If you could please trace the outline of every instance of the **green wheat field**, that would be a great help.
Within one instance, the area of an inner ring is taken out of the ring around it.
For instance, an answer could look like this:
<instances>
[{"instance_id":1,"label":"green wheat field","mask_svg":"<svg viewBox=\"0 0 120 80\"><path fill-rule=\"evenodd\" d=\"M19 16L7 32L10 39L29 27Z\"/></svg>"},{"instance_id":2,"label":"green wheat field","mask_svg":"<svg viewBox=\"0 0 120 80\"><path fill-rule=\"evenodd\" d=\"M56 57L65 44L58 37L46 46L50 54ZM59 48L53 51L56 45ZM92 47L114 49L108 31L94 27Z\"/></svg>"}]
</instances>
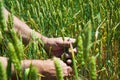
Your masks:
<instances>
[{"instance_id":1,"label":"green wheat field","mask_svg":"<svg viewBox=\"0 0 120 80\"><path fill-rule=\"evenodd\" d=\"M31 27L31 28L45 36L50 37L69 37L74 38L76 39L76 43L75 45L71 45L71 48L76 46L78 47L78 51L77 55L72 54L72 58L73 66L72 64L73 72L70 77L67 77L66 80L119 80L120 78L120 0L0 0L0 55L2 56L9 57L8 63L7 70L4 70L0 62L0 80L11 80L10 75L11 77L11 63L13 63L16 71L18 74L21 78L21 80L39 80L38 77L39 76L35 67L31 66L30 66L29 70L29 79L25 76L28 76L27 74L22 75L20 61L24 59L38 59L43 60L52 58L50 57L52 56L48 55L44 49L44 45L41 40L36 38L34 34L33 35L32 39L30 40L29 44L25 45L23 45L21 36L14 31L13 26L13 15L17 16L20 19ZM58 80L63 80L61 69L61 68L56 58L54 58L54 62L55 62ZM3 12L3 6L8 10L12 13L8 16L8 22L5 22L5 20ZM6 31L7 28L10 31Z\"/></svg>"}]
</instances>

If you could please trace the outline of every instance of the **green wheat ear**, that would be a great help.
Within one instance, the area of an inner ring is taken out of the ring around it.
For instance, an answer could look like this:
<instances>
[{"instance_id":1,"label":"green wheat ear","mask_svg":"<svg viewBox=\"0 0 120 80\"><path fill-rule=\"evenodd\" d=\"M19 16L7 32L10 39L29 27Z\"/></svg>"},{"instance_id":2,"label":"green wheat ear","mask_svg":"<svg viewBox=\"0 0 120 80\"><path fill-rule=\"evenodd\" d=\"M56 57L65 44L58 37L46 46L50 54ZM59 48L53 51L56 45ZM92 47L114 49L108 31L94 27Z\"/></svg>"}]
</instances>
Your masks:
<instances>
[{"instance_id":1,"label":"green wheat ear","mask_svg":"<svg viewBox=\"0 0 120 80\"><path fill-rule=\"evenodd\" d=\"M92 28L91 21L88 21L86 27L84 35L84 39L83 52L85 54L83 54L85 61L88 61L89 59L89 54L90 56L89 51L91 47L90 48L91 41L91 37L92 33L91 32Z\"/></svg>"},{"instance_id":2,"label":"green wheat ear","mask_svg":"<svg viewBox=\"0 0 120 80\"><path fill-rule=\"evenodd\" d=\"M7 25L5 20L4 13L3 8L4 10L3 4L3 0L0 0L0 30L7 31Z\"/></svg>"},{"instance_id":3,"label":"green wheat ear","mask_svg":"<svg viewBox=\"0 0 120 80\"><path fill-rule=\"evenodd\" d=\"M9 56L12 61L13 64L16 71L16 74L20 76L21 77L22 77L22 73L21 72L22 68L21 67L21 63L17 57L14 46L13 45L10 41L8 44L8 50L10 54L10 56Z\"/></svg>"},{"instance_id":4,"label":"green wheat ear","mask_svg":"<svg viewBox=\"0 0 120 80\"><path fill-rule=\"evenodd\" d=\"M81 36L80 35L77 37L77 41L78 51L79 60L81 61L79 61L81 65L84 65L85 64L84 60L83 51L83 41Z\"/></svg>"},{"instance_id":5,"label":"green wheat ear","mask_svg":"<svg viewBox=\"0 0 120 80\"><path fill-rule=\"evenodd\" d=\"M20 61L22 60L24 55L24 51L22 42L18 37L14 29L13 30L14 25L13 18L13 14L9 14L11 15L8 15L8 22L7 26L8 24L8 29L10 33L12 38L12 42L15 47L15 50L18 55L19 56L17 56Z\"/></svg>"},{"instance_id":6,"label":"green wheat ear","mask_svg":"<svg viewBox=\"0 0 120 80\"><path fill-rule=\"evenodd\" d=\"M62 67L61 66L59 62L58 58L55 57L53 58L54 62L56 71L57 79L58 80L64 80L63 75Z\"/></svg>"},{"instance_id":7,"label":"green wheat ear","mask_svg":"<svg viewBox=\"0 0 120 80\"><path fill-rule=\"evenodd\" d=\"M90 67L89 65L90 69L90 80L96 80L97 75L96 74L96 60L94 56L93 55L90 59Z\"/></svg>"},{"instance_id":8,"label":"green wheat ear","mask_svg":"<svg viewBox=\"0 0 120 80\"><path fill-rule=\"evenodd\" d=\"M38 71L36 67L32 66L32 64L31 64L29 69L28 70L29 74L28 75L28 80L39 80Z\"/></svg>"},{"instance_id":9,"label":"green wheat ear","mask_svg":"<svg viewBox=\"0 0 120 80\"><path fill-rule=\"evenodd\" d=\"M7 80L6 72L5 69L4 69L2 64L0 60L0 80Z\"/></svg>"},{"instance_id":10,"label":"green wheat ear","mask_svg":"<svg viewBox=\"0 0 120 80\"><path fill-rule=\"evenodd\" d=\"M15 50L18 55L17 56L20 61L24 58L24 51L22 41L20 40L19 39L16 34L15 30L13 29L10 30L12 37L14 47L15 45Z\"/></svg>"}]
</instances>

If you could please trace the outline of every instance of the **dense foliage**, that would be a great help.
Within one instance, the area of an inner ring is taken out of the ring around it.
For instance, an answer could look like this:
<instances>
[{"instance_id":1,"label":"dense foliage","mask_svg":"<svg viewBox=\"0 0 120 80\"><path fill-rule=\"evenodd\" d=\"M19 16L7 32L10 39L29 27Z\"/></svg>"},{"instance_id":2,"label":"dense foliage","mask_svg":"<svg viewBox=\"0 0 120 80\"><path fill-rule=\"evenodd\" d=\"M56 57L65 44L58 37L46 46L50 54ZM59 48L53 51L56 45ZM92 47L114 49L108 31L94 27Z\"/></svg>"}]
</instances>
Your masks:
<instances>
[{"instance_id":1,"label":"dense foliage","mask_svg":"<svg viewBox=\"0 0 120 80\"><path fill-rule=\"evenodd\" d=\"M76 73L78 74L79 78L87 80L105 80L118 80L120 77L120 71L119 73L120 67L120 1L118 0L4 0L4 7L5 7L13 14L18 17L27 24L33 29L46 36L51 37L60 37L58 36L66 37L66 36L74 38L78 41L79 44L77 44L79 53L74 57L74 64L77 65L75 69L77 69ZM24 56L22 57L29 59L48 59L50 56L47 55L43 47L44 46L40 40L34 37L33 33L33 37L29 44L28 44L26 48L25 46L21 44L21 36L19 36L15 39L17 39L16 43L19 42L19 44L23 46L20 48L24 48ZM2 10L0 10L0 55L10 57L9 53L9 49L7 49L7 44L5 43L9 42L13 43L11 39L10 40L12 34L8 35L5 32L6 27L2 27L4 26L12 24L10 21L12 18L10 19L8 23L5 24L2 13ZM76 74L72 74L72 77L69 79L75 80ZM14 51L21 53L16 48ZM12 44L13 46L17 46L17 44ZM10 31L13 29L9 26L10 27ZM16 58L18 59L21 60L21 58ZM2 0L0 0L1 3ZM84 64L81 63L84 62ZM37 46L39 45L40 47Z\"/></svg>"}]
</instances>

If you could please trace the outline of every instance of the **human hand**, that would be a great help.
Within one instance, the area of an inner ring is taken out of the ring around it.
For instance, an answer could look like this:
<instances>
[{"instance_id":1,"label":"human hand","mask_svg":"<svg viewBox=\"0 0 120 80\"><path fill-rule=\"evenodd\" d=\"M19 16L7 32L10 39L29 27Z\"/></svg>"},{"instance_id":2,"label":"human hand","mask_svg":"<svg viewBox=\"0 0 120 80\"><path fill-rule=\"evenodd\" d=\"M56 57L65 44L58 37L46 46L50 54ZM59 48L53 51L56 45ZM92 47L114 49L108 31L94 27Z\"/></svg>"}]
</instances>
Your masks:
<instances>
[{"instance_id":1,"label":"human hand","mask_svg":"<svg viewBox=\"0 0 120 80\"><path fill-rule=\"evenodd\" d=\"M77 48L78 47L74 48L73 50L70 48L69 47L68 53L64 52L61 57L61 58L68 66L72 66L72 52L74 52L74 55L77 55L77 50L78 52Z\"/></svg>"},{"instance_id":2,"label":"human hand","mask_svg":"<svg viewBox=\"0 0 120 80\"><path fill-rule=\"evenodd\" d=\"M44 61L43 67L44 65L42 73L45 77L42 77L42 80L56 80L56 72L54 64L54 61L49 59L49 60ZM66 65L63 61L59 59L59 63L61 64L62 69L64 78L68 76L70 76L68 75L72 72L72 68Z\"/></svg>"},{"instance_id":3,"label":"human hand","mask_svg":"<svg viewBox=\"0 0 120 80\"><path fill-rule=\"evenodd\" d=\"M57 37L59 38L49 38L47 39L47 43L45 44L45 48L48 54L49 53L51 55L57 56L58 57L62 57L60 56L64 53L65 49L65 48L69 48L70 46L70 44L74 44L75 43L75 39L67 37L64 37L64 41L62 37Z\"/></svg>"}]
</instances>

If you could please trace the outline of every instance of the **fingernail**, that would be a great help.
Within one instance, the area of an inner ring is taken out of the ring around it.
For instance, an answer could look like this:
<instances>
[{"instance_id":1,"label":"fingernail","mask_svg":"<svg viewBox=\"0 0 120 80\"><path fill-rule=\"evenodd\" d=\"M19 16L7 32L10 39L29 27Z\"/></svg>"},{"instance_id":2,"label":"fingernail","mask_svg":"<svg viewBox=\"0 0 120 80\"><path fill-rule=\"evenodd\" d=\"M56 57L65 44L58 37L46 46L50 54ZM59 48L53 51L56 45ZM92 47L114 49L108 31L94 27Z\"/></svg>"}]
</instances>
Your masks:
<instances>
[{"instance_id":1,"label":"fingernail","mask_svg":"<svg viewBox=\"0 0 120 80\"><path fill-rule=\"evenodd\" d=\"M72 73L72 68L70 67L69 66L67 70L69 74L71 71Z\"/></svg>"},{"instance_id":2,"label":"fingernail","mask_svg":"<svg viewBox=\"0 0 120 80\"><path fill-rule=\"evenodd\" d=\"M65 58L68 58L66 59L71 58L69 54L67 52L65 55Z\"/></svg>"},{"instance_id":3,"label":"fingernail","mask_svg":"<svg viewBox=\"0 0 120 80\"><path fill-rule=\"evenodd\" d=\"M66 61L68 65L71 65L72 64L72 60L70 59L69 59Z\"/></svg>"}]
</instances>

